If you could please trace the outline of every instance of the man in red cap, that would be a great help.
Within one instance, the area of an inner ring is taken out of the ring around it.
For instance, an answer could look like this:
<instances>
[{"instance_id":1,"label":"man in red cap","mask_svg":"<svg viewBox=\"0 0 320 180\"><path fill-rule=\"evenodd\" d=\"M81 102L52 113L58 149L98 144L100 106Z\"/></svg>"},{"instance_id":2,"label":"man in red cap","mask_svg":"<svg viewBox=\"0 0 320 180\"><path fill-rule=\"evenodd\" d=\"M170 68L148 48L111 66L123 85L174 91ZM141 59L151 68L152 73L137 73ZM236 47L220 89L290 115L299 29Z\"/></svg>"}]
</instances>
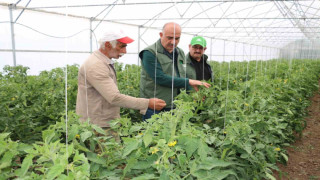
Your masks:
<instances>
[{"instance_id":1,"label":"man in red cap","mask_svg":"<svg viewBox=\"0 0 320 180\"><path fill-rule=\"evenodd\" d=\"M100 46L99 50L93 52L85 62L80 67L78 75L78 90L76 108L77 114L81 116L80 120L83 122L86 121L90 121L90 123L95 124L103 128L108 129L110 121L117 118L120 118L120 107L130 108L140 110L140 114L145 114L148 108L159 110L166 106L165 101L155 98L148 99L131 97L120 93L117 86L116 72L113 66L114 61L111 59L118 59L126 53L126 46L134 40L129 38L123 31L119 30L117 31L109 31L103 35L101 39L99 40Z\"/></svg>"}]
</instances>

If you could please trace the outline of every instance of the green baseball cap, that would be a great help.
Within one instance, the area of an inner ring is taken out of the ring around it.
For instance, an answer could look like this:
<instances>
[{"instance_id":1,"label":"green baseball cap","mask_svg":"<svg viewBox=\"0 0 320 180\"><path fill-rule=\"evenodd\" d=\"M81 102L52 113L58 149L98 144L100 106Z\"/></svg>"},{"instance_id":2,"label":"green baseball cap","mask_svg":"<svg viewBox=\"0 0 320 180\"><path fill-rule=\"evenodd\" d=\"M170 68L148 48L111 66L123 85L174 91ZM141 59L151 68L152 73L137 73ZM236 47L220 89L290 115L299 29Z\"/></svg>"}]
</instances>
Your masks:
<instances>
[{"instance_id":1,"label":"green baseball cap","mask_svg":"<svg viewBox=\"0 0 320 180\"><path fill-rule=\"evenodd\" d=\"M194 45L201 45L202 47L206 47L206 40L201 36L196 36L192 38L191 43L192 47Z\"/></svg>"}]
</instances>

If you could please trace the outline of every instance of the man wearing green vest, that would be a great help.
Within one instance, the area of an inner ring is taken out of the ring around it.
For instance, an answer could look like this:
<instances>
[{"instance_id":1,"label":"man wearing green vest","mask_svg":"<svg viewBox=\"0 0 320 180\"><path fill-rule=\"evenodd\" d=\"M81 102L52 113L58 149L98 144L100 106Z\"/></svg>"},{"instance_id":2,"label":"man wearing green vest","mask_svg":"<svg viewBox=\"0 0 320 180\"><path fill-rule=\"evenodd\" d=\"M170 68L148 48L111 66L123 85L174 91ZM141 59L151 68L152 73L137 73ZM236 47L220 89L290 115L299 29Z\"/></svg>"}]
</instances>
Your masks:
<instances>
[{"instance_id":1,"label":"man wearing green vest","mask_svg":"<svg viewBox=\"0 0 320 180\"><path fill-rule=\"evenodd\" d=\"M211 67L207 62L208 57L205 53L206 47L206 41L203 37L199 36L194 36L196 37L193 37L189 45L189 52L186 56L187 66L187 77L192 79L203 80L208 81L208 80L212 81L213 80L213 76Z\"/></svg>"},{"instance_id":2,"label":"man wearing green vest","mask_svg":"<svg viewBox=\"0 0 320 180\"><path fill-rule=\"evenodd\" d=\"M178 48L177 46L180 40L181 32L181 27L177 23L172 22L166 23L163 27L162 32L160 32L160 39L156 42L150 46L146 48L139 53L139 57L141 58L142 64L140 87L140 96L144 98L155 98L163 99L166 103L166 107L160 111L148 108L147 113L143 116L143 120L149 119L153 114L156 114L162 111L168 111L174 108L173 100L180 92L182 88L190 90L192 86L195 90L198 90L197 86L202 85L208 88L210 84L196 80L186 78L186 73L185 68L186 66L185 55L182 49Z\"/></svg>"}]
</instances>

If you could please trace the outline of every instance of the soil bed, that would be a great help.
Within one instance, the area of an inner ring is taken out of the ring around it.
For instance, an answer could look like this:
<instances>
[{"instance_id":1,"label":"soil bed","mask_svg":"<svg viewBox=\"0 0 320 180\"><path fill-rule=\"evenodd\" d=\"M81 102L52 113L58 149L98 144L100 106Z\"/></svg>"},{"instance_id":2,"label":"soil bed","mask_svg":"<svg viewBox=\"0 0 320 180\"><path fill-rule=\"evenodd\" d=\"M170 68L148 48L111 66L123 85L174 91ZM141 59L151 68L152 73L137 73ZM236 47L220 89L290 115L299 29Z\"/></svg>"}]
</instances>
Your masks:
<instances>
[{"instance_id":1,"label":"soil bed","mask_svg":"<svg viewBox=\"0 0 320 180\"><path fill-rule=\"evenodd\" d=\"M312 102L311 106L308 109L309 115L306 119L307 123L307 127L303 130L302 137L297 139L295 143L293 143L291 147L287 148L289 159L286 166L279 163L277 164L281 172L274 172L275 177L279 180L320 180L320 96L319 91L310 99Z\"/></svg>"}]
</instances>

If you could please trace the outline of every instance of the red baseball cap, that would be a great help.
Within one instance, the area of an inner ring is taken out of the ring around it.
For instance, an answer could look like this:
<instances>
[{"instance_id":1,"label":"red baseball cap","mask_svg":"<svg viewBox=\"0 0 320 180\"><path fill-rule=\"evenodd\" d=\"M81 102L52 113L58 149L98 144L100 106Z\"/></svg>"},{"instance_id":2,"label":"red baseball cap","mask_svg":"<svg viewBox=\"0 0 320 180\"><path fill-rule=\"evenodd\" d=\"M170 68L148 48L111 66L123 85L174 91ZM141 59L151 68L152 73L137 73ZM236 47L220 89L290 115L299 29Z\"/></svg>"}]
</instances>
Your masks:
<instances>
[{"instance_id":1,"label":"red baseball cap","mask_svg":"<svg viewBox=\"0 0 320 180\"><path fill-rule=\"evenodd\" d=\"M134 40L127 36L119 39L116 40L122 43L128 44L133 42Z\"/></svg>"},{"instance_id":2,"label":"red baseball cap","mask_svg":"<svg viewBox=\"0 0 320 180\"><path fill-rule=\"evenodd\" d=\"M117 29L112 29L104 33L102 37L101 37L99 41L102 42L109 42L114 40L118 40L116 41L127 44L132 43L134 40L128 36L127 35L123 30L119 29L115 30Z\"/></svg>"}]
</instances>

